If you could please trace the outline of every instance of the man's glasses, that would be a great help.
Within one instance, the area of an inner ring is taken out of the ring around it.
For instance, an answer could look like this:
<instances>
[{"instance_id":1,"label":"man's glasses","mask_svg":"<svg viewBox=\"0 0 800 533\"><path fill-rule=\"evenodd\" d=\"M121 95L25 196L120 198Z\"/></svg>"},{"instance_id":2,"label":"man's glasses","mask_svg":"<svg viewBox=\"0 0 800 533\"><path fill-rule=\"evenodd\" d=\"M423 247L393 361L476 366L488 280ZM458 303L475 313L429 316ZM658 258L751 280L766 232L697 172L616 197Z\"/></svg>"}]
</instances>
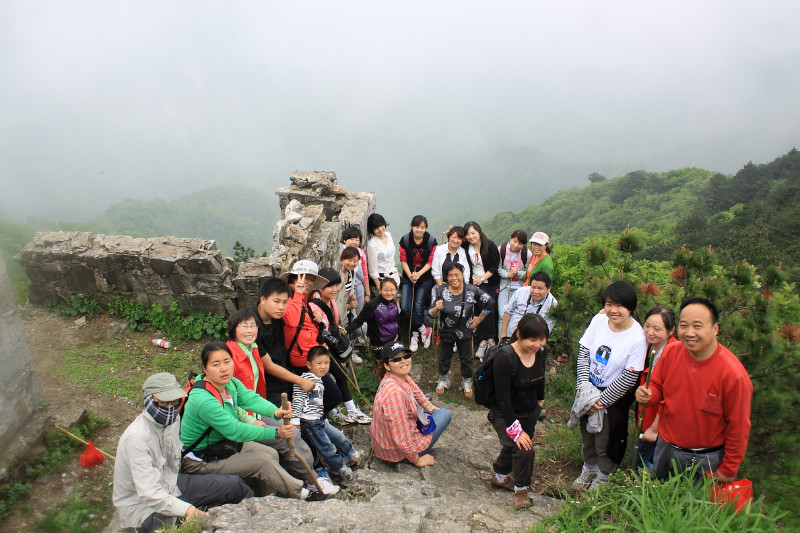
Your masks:
<instances>
[{"instance_id":1,"label":"man's glasses","mask_svg":"<svg viewBox=\"0 0 800 533\"><path fill-rule=\"evenodd\" d=\"M181 399L180 399L169 401L160 400L154 397L154 401L160 406L166 408L179 406L181 402Z\"/></svg>"},{"instance_id":2,"label":"man's glasses","mask_svg":"<svg viewBox=\"0 0 800 533\"><path fill-rule=\"evenodd\" d=\"M406 354L389 359L390 364L391 363L398 363L402 361L403 360L411 359L412 358L412 354L410 353L406 353Z\"/></svg>"}]
</instances>

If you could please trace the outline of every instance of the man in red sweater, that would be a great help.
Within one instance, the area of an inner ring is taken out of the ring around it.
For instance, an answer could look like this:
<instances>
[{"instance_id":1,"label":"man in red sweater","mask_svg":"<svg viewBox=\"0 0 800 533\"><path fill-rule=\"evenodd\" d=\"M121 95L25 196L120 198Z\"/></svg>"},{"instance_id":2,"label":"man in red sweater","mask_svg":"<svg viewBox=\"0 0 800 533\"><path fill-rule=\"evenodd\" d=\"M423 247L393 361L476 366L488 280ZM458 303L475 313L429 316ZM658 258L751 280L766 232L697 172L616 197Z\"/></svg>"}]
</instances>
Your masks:
<instances>
[{"instance_id":1,"label":"man in red sweater","mask_svg":"<svg viewBox=\"0 0 800 533\"><path fill-rule=\"evenodd\" d=\"M746 452L751 424L750 420L752 385L746 370L734 354L718 343L718 311L713 302L704 298L690 298L682 302L678 330L680 342L667 345L653 371L650 387L640 386L636 392L636 400L641 404L656 406L663 400L653 471L661 479L668 477L675 467L681 472L697 464L703 472L712 472L721 483L733 481Z\"/></svg>"}]
</instances>

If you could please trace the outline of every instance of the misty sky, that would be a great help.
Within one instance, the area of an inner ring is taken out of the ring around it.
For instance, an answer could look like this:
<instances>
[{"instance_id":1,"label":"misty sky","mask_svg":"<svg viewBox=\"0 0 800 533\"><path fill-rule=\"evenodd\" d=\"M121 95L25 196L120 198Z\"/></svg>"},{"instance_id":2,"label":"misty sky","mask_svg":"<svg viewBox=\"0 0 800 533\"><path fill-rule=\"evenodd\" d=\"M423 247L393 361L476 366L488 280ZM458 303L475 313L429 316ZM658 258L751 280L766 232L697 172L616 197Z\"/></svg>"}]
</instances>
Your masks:
<instances>
[{"instance_id":1,"label":"misty sky","mask_svg":"<svg viewBox=\"0 0 800 533\"><path fill-rule=\"evenodd\" d=\"M423 170L498 146L528 146L576 164L610 162L630 168L659 171L695 165L732 174L747 161L767 162L800 144L800 1L507 1L372 2L170 1L0 0L0 218L22 219L31 214L47 219L83 220L128 197L174 197L212 185L238 183L270 190L286 184L293 169L335 170L346 190L376 190L380 209L382 180L404 179L410 187L443 191L449 186Z\"/></svg>"}]
</instances>

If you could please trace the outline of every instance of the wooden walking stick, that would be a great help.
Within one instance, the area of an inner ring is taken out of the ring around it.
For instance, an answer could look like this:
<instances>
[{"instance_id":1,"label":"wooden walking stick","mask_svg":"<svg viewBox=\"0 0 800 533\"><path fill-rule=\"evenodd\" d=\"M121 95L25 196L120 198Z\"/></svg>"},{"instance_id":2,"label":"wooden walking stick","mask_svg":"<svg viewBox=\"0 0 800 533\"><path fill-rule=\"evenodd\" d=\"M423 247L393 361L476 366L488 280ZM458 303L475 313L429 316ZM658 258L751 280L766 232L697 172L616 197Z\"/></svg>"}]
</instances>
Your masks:
<instances>
[{"instance_id":1,"label":"wooden walking stick","mask_svg":"<svg viewBox=\"0 0 800 533\"><path fill-rule=\"evenodd\" d=\"M357 392L363 401L369 406L370 410L372 409L372 405L361 392L358 386L357 381L355 382L348 376L346 371L342 368L339 362L332 358L331 357L331 361L335 364L341 369L349 383L355 387ZM351 363L351 369L352 367L352 361Z\"/></svg>"},{"instance_id":2,"label":"wooden walking stick","mask_svg":"<svg viewBox=\"0 0 800 533\"><path fill-rule=\"evenodd\" d=\"M645 387L649 389L649 385L652 374L655 361L656 350L653 348L650 353L651 362L650 363L648 373L646 380ZM643 424L644 420L645 404L640 404L640 410L639 414L640 418L637 425L639 429L640 435L640 439L643 432Z\"/></svg>"},{"instance_id":3,"label":"wooden walking stick","mask_svg":"<svg viewBox=\"0 0 800 533\"><path fill-rule=\"evenodd\" d=\"M412 333L412 329L413 319L412 319L415 306L415 283L412 283L412 296L410 309L409 316L409 336L408 345L410 345Z\"/></svg>"},{"instance_id":4,"label":"wooden walking stick","mask_svg":"<svg viewBox=\"0 0 800 533\"><path fill-rule=\"evenodd\" d=\"M297 452L293 438L290 437L287 441L289 446L290 452L293 457L297 458L306 470L306 471L313 481L320 494L324 495L324 493L315 471L308 464L299 452ZM281 408L288 411L289 405L287 393L281 393ZM284 426L291 424L290 420L284 417L283 422ZM279 438L276 431L276 438Z\"/></svg>"},{"instance_id":5,"label":"wooden walking stick","mask_svg":"<svg viewBox=\"0 0 800 533\"><path fill-rule=\"evenodd\" d=\"M90 443L80 438L57 424L54 424L57 429L63 432L75 440L83 444L88 446ZM112 460L116 460L115 456L111 455L104 451L100 449L95 447L96 450L105 456Z\"/></svg>"}]
</instances>

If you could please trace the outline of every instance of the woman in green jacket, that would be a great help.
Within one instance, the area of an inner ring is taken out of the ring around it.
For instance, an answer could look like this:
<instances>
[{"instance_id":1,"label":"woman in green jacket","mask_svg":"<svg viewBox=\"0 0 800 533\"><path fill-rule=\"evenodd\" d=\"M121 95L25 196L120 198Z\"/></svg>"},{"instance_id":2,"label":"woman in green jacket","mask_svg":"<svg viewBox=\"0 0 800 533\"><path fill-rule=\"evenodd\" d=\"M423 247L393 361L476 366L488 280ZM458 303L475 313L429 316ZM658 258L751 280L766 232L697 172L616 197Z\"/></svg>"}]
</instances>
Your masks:
<instances>
[{"instance_id":1,"label":"woman in green jacket","mask_svg":"<svg viewBox=\"0 0 800 533\"><path fill-rule=\"evenodd\" d=\"M529 287L531 276L539 271L547 273L551 280L551 282L555 282L553 261L551 255L551 249L548 235L543 232L535 232L530 240L530 245L532 254L526 275L524 285Z\"/></svg>"},{"instance_id":2,"label":"woman in green jacket","mask_svg":"<svg viewBox=\"0 0 800 533\"><path fill-rule=\"evenodd\" d=\"M278 419L291 417L291 409L281 409L247 388L234 376L234 363L228 347L222 342L215 341L207 344L202 350L201 357L203 374L199 375L188 395L181 418L181 438L184 454L182 462L183 471L190 474L237 474L253 488L257 497L277 493L283 496L304 499L310 494L301 481L293 477L280 466L278 451L258 442L277 438L290 439L293 432L293 426L268 427L265 423L250 416L247 411Z\"/></svg>"}]
</instances>

